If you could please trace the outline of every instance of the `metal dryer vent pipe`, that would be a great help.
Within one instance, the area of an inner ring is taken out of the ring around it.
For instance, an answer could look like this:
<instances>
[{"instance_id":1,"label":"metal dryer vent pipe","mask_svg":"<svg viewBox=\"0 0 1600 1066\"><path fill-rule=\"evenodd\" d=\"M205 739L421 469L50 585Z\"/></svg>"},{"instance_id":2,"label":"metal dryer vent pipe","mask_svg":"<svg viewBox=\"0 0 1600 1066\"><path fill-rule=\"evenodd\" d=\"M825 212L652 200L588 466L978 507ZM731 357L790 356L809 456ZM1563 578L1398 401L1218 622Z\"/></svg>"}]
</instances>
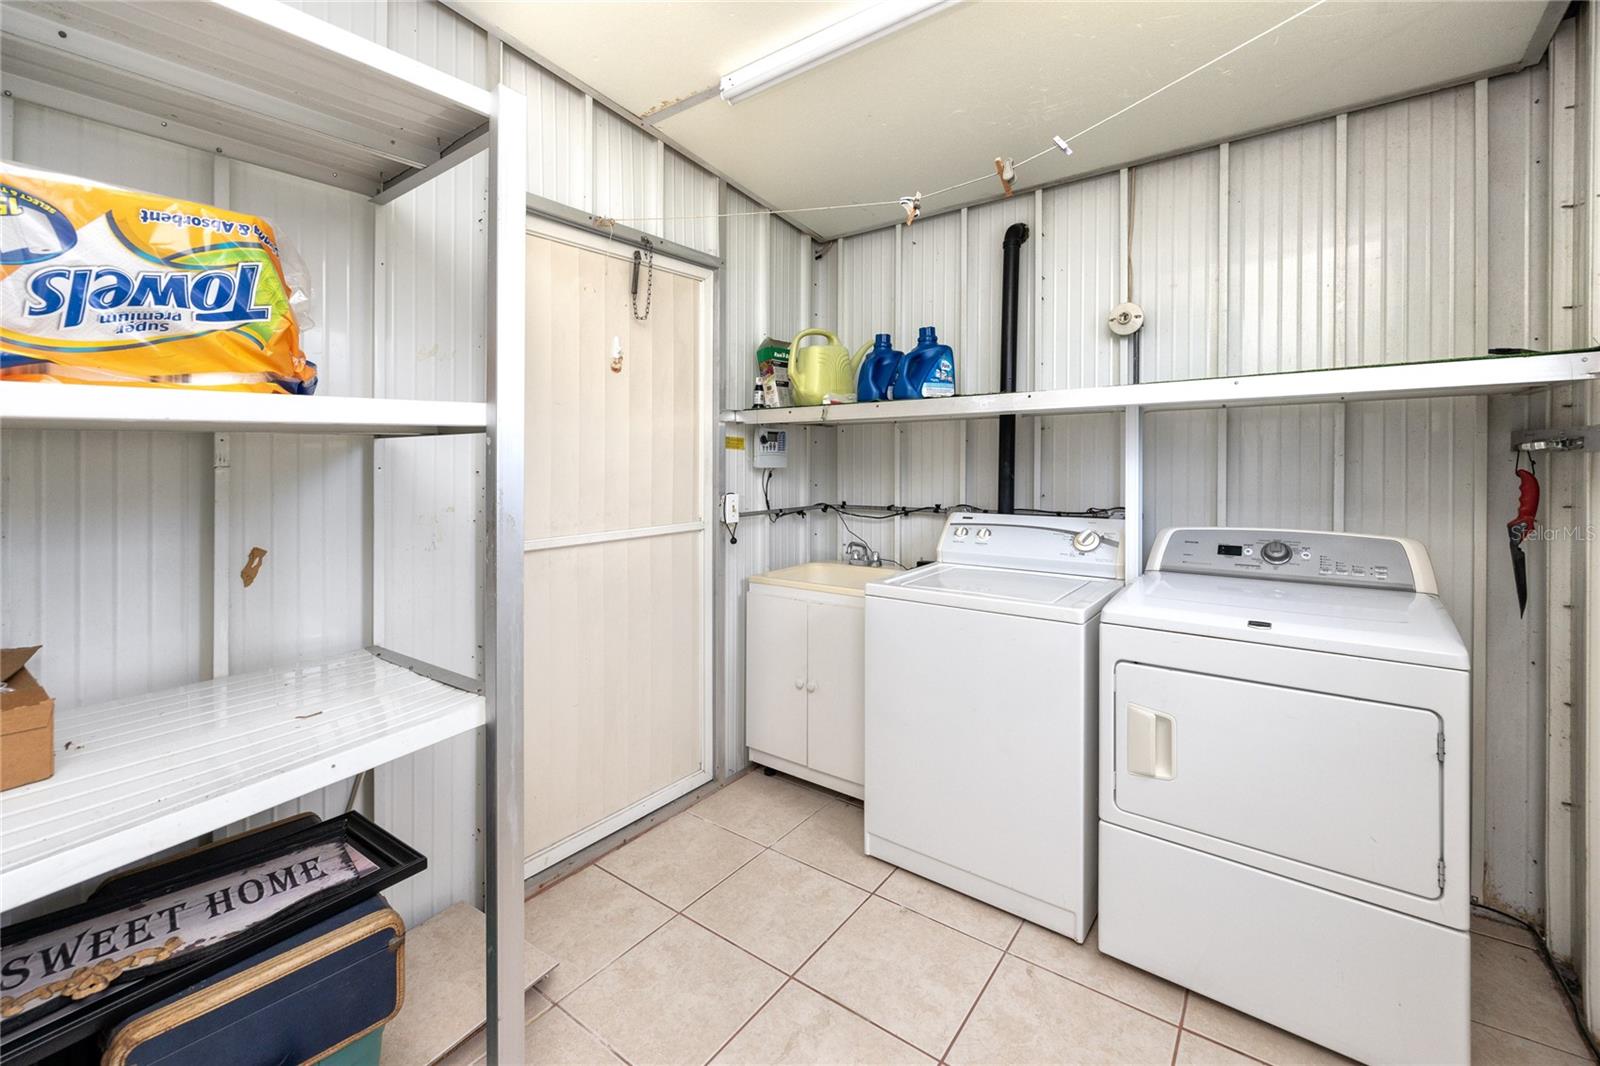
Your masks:
<instances>
[{"instance_id":1,"label":"metal dryer vent pipe","mask_svg":"<svg viewBox=\"0 0 1600 1066\"><path fill-rule=\"evenodd\" d=\"M1003 241L1002 303L1000 323L1000 393L1010 393L1016 390L1016 373L1019 305L1019 264L1022 245L1029 239L1030 231L1026 223L1015 223L1005 230ZM997 495L997 511L1004 514L1014 513L1016 434L1016 415L1003 415L999 421Z\"/></svg>"}]
</instances>

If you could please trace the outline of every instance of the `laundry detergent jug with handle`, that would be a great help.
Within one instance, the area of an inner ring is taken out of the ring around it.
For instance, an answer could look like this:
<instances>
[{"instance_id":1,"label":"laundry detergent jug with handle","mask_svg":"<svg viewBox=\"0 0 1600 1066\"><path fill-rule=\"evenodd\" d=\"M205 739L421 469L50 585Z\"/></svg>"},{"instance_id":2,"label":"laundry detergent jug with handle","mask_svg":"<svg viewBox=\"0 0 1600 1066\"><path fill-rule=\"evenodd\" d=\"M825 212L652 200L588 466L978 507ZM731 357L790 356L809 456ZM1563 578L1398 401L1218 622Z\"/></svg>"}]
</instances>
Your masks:
<instances>
[{"instance_id":1,"label":"laundry detergent jug with handle","mask_svg":"<svg viewBox=\"0 0 1600 1066\"><path fill-rule=\"evenodd\" d=\"M858 355L857 386L857 401L862 402L874 402L892 399L892 385L904 354L892 348L890 334L878 333L870 346L864 346Z\"/></svg>"},{"instance_id":2,"label":"laundry detergent jug with handle","mask_svg":"<svg viewBox=\"0 0 1600 1066\"><path fill-rule=\"evenodd\" d=\"M937 341L935 327L926 326L919 329L918 344L902 358L893 385L893 398L900 399L946 397L955 395L956 383L953 350Z\"/></svg>"},{"instance_id":3,"label":"laundry detergent jug with handle","mask_svg":"<svg viewBox=\"0 0 1600 1066\"><path fill-rule=\"evenodd\" d=\"M799 406L813 406L825 403L854 402L856 394L855 366L850 352L834 333L818 328L810 328L797 333L790 346L789 375L793 400ZM823 337L828 343L802 347L800 342L806 337Z\"/></svg>"}]
</instances>

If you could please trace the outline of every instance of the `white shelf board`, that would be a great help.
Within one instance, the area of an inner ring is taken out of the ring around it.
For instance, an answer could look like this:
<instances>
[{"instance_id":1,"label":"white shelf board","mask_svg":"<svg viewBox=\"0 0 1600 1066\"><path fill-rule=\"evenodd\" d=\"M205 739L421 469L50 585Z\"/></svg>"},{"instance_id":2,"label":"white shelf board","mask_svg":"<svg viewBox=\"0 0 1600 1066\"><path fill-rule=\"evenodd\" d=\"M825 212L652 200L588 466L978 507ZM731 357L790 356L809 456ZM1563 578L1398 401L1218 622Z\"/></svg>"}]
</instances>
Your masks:
<instances>
[{"instance_id":1,"label":"white shelf board","mask_svg":"<svg viewBox=\"0 0 1600 1066\"><path fill-rule=\"evenodd\" d=\"M5 5L0 51L7 92L19 98L127 127L372 195L384 181L432 163L487 121L492 99L487 91L274 0L128 0L118 3L85 3L74 0L13 0Z\"/></svg>"},{"instance_id":2,"label":"white shelf board","mask_svg":"<svg viewBox=\"0 0 1600 1066\"><path fill-rule=\"evenodd\" d=\"M750 410L725 413L723 421L740 424L842 424L987 418L1006 414L1043 415L1117 411L1132 406L1147 410L1198 409L1483 394L1588 380L1600 373L1600 351L1581 351L1568 353L1477 358L1244 376L1002 394L966 395L939 399Z\"/></svg>"},{"instance_id":3,"label":"white shelf board","mask_svg":"<svg viewBox=\"0 0 1600 1066\"><path fill-rule=\"evenodd\" d=\"M404 436L485 432L488 406L481 402L405 400L361 397L309 396L156 388L58 384L45 382L0 382L0 427L124 430L168 430Z\"/></svg>"},{"instance_id":4,"label":"white shelf board","mask_svg":"<svg viewBox=\"0 0 1600 1066\"><path fill-rule=\"evenodd\" d=\"M14 907L76 884L474 728L485 722L485 698L424 677L361 650L293 669L255 672L56 713L54 776L0 794L0 906Z\"/></svg>"}]
</instances>

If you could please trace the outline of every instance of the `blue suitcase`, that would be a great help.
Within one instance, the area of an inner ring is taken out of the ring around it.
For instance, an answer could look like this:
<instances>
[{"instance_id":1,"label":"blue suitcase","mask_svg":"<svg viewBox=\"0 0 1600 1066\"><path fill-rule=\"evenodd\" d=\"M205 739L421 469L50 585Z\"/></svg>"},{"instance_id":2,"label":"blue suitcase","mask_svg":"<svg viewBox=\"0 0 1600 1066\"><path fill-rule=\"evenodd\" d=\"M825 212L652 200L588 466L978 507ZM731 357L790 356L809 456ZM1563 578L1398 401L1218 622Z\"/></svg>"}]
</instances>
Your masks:
<instances>
[{"instance_id":1,"label":"blue suitcase","mask_svg":"<svg viewBox=\"0 0 1600 1066\"><path fill-rule=\"evenodd\" d=\"M377 1066L382 1028L401 1008L404 992L404 925L381 896L373 896L126 1019L111 1031L102 1060L103 1066L207 1066L225 1063L235 1066L286 1066L314 1061L339 1066Z\"/></svg>"}]
</instances>

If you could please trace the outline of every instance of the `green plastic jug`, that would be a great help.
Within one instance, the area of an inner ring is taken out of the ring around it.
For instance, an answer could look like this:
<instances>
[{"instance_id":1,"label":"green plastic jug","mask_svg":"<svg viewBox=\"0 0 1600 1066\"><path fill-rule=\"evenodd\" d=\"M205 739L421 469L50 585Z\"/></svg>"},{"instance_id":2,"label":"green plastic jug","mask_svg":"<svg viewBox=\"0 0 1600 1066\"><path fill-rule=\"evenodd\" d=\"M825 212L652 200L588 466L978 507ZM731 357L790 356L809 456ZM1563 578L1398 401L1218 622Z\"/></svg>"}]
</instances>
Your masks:
<instances>
[{"instance_id":1,"label":"green plastic jug","mask_svg":"<svg viewBox=\"0 0 1600 1066\"><path fill-rule=\"evenodd\" d=\"M789 375L793 399L798 406L814 406L822 404L829 397L846 402L853 401L856 395L855 364L850 351L835 334L821 328L809 328L798 333L790 344ZM801 347L801 340L810 337L823 337L827 343Z\"/></svg>"}]
</instances>

